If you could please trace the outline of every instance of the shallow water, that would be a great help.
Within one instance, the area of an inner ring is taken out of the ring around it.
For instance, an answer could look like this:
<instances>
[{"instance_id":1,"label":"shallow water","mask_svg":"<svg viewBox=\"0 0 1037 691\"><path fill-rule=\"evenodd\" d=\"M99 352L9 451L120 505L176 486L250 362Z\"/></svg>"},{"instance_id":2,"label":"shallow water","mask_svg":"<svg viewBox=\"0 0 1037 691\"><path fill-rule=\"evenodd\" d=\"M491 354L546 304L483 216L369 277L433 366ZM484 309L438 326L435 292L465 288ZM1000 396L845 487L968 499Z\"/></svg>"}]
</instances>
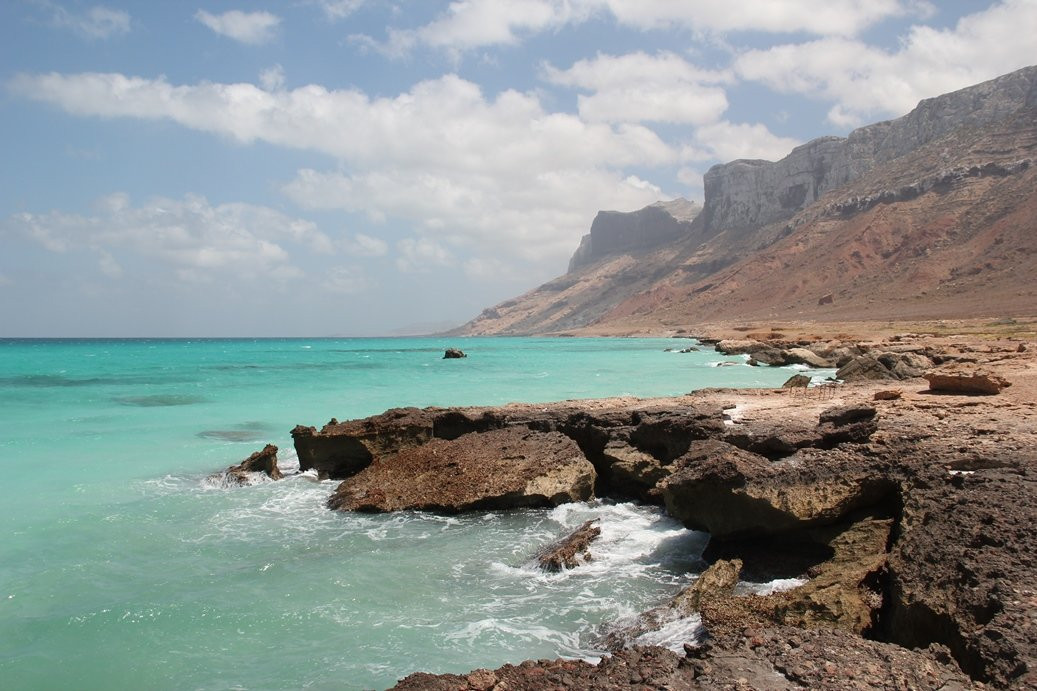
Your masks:
<instances>
[{"instance_id":1,"label":"shallow water","mask_svg":"<svg viewBox=\"0 0 1037 691\"><path fill-rule=\"evenodd\" d=\"M397 405L492 404L629 394L645 396L676 394L710 385L776 386L792 373L784 369L714 366L718 361L744 362L712 352L681 354L662 351L688 342L657 339L289 339L182 341L0 341L0 456L5 537L0 546L0 677L5 688L384 688L411 671L458 671L540 657L596 657L599 627L652 606L694 578L705 536L685 530L653 508L607 503L452 517L407 513L384 516L336 514L323 507L335 484L305 474L245 487L228 487L207 477L269 442L279 445L282 468L297 466L288 431L295 425L369 415ZM592 517L601 518L602 534L592 565L561 574L541 574L528 564L536 549ZM458 345L470 354L466 360L441 360L447 345Z\"/></svg>"}]
</instances>

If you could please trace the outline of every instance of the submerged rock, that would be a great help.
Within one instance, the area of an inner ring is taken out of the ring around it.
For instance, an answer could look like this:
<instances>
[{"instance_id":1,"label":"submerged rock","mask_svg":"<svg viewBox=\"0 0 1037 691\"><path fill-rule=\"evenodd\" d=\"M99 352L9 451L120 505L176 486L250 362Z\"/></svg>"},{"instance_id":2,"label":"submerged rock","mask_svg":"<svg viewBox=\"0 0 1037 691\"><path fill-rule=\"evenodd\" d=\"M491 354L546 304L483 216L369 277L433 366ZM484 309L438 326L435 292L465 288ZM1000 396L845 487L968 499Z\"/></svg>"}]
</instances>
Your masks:
<instances>
[{"instance_id":1,"label":"submerged rock","mask_svg":"<svg viewBox=\"0 0 1037 691\"><path fill-rule=\"evenodd\" d=\"M571 534L546 546L537 552L535 559L539 567L550 572L558 572L564 569L570 569L592 560L589 548L590 544L600 536L602 530L597 525L598 519L593 519L585 522Z\"/></svg>"},{"instance_id":2,"label":"submerged rock","mask_svg":"<svg viewBox=\"0 0 1037 691\"><path fill-rule=\"evenodd\" d=\"M506 509L524 507L551 507L562 503L587 500L593 496L595 470L573 440L557 432L541 432L514 427L461 436L454 440L435 439L425 444L375 459L368 467L343 482L328 501L329 508L339 510L377 512L404 510L422 510L449 513L471 510Z\"/></svg>"}]
</instances>

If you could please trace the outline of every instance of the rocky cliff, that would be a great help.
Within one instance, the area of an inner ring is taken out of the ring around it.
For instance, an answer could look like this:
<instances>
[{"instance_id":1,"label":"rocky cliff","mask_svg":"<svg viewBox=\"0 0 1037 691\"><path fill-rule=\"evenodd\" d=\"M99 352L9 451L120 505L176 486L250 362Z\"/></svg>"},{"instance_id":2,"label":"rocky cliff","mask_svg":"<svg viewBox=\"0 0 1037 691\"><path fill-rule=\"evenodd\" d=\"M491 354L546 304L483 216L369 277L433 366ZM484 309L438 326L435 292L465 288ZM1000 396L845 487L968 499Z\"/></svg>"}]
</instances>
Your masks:
<instances>
[{"instance_id":1,"label":"rocky cliff","mask_svg":"<svg viewBox=\"0 0 1037 691\"><path fill-rule=\"evenodd\" d=\"M789 219L798 211L815 202L826 192L842 187L878 165L908 154L958 128L982 126L999 121L1025 106L1037 104L1037 66L1020 70L981 84L920 102L916 108L903 117L858 128L845 138L821 137L796 148L780 161L741 160L714 166L704 175L705 201L700 220L706 235L713 235L723 230L747 230Z\"/></svg>"},{"instance_id":2,"label":"rocky cliff","mask_svg":"<svg viewBox=\"0 0 1037 691\"><path fill-rule=\"evenodd\" d=\"M592 222L590 233L584 235L578 248L570 261L569 274L610 255L651 249L676 240L690 231L691 223L701 210L699 205L684 199L679 198L668 202L658 202L634 212L600 211Z\"/></svg>"},{"instance_id":3,"label":"rocky cliff","mask_svg":"<svg viewBox=\"0 0 1037 691\"><path fill-rule=\"evenodd\" d=\"M708 320L787 319L872 319L977 317L1031 314L1037 301L1037 289L1029 287L1037 269L1037 240L1032 221L1037 207L1037 65L954 93L926 100L905 117L857 129L846 138L822 137L797 148L779 162L737 161L712 168L706 175L704 209L689 223L674 216L663 224L661 205L630 214L600 213L564 276L488 310L458 330L457 334L630 333L677 331ZM648 221L655 222L642 245L631 241Z\"/></svg>"}]
</instances>

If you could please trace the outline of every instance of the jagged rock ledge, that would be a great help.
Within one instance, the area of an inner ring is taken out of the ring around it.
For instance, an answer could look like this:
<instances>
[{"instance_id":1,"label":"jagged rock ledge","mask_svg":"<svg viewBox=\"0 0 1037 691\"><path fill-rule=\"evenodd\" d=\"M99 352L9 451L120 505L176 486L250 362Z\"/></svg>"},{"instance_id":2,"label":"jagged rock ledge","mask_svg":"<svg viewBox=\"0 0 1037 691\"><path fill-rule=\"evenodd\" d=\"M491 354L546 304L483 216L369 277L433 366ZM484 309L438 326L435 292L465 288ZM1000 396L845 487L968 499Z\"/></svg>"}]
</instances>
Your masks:
<instances>
[{"instance_id":1,"label":"jagged rock ledge","mask_svg":"<svg viewBox=\"0 0 1037 691\"><path fill-rule=\"evenodd\" d=\"M706 646L690 646L684 656L663 649L633 645L617 631L610 641L616 651L597 665L572 660L540 661L459 675L415 674L400 682L399 688L626 688L632 686L790 688L966 688L978 682L1001 688L1037 685L1037 536L1031 528L1037 516L1037 404L1033 400L1034 354L1014 347L941 350L902 338L868 348L885 352L924 352L937 373L973 364L1017 379L997 395L932 394L925 378L903 378L899 397L874 399L885 381L864 381L813 394L774 390L710 390L667 399L616 399L498 407L401 409L363 420L295 428L294 437L301 466L344 481L330 503L337 509L382 510L417 508L451 511L473 508L550 505L597 496L638 499L662 505L689 527L711 532L706 558L718 575L666 605L677 613L646 613L645 626L697 610L708 635ZM792 590L760 596L730 593L732 572L747 582L796 577L806 581Z\"/></svg>"}]
</instances>

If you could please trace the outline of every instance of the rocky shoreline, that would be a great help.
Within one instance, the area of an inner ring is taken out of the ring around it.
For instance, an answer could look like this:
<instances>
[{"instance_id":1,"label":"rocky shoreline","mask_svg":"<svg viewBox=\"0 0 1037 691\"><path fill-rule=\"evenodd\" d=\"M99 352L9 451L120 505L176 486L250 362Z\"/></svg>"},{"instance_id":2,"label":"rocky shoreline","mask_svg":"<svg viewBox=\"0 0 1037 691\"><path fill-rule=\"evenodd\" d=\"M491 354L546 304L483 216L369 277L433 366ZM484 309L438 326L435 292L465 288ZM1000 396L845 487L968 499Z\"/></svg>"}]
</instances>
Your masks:
<instances>
[{"instance_id":1,"label":"rocky shoreline","mask_svg":"<svg viewBox=\"0 0 1037 691\"><path fill-rule=\"evenodd\" d=\"M638 688L1037 688L1037 474L1037 359L1032 345L1016 340L984 341L901 335L877 344L796 343L791 346L828 358L840 348L846 364L868 358L883 367L855 381L812 389L706 390L666 399L626 398L492 407L397 409L370 418L292 430L301 469L344 480L328 502L331 509L357 511L429 510L447 512L555 505L597 496L657 503L687 526L712 534L705 558L710 567L691 588L642 617L635 626L642 632L676 617L701 616L706 638L680 655L662 648L631 645L632 632L614 629L605 640L614 651L597 665L571 660L539 660L461 675L412 674L397 689ZM546 568L577 568L593 556L593 529L584 526ZM734 587L739 579L757 581L801 577L802 586L767 595L741 595ZM943 390L946 382L977 377L1000 382L995 391ZM790 344L761 339L760 352L790 351Z\"/></svg>"}]
</instances>

